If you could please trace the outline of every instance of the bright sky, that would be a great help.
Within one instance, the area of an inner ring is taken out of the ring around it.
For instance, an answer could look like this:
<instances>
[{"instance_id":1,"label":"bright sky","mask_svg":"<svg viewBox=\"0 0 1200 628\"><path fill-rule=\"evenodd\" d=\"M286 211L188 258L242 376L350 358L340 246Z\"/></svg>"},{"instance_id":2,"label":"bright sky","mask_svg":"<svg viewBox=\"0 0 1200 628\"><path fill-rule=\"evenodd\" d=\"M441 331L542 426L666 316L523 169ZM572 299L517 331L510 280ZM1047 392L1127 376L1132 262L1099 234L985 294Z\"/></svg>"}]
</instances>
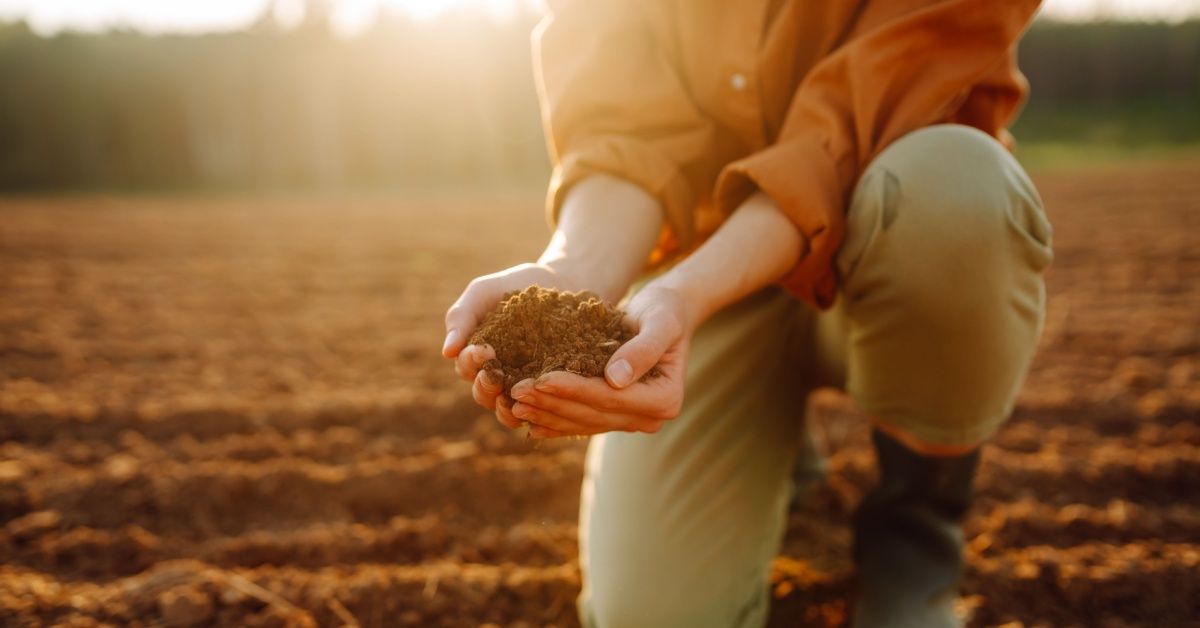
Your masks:
<instances>
[{"instance_id":1,"label":"bright sky","mask_svg":"<svg viewBox=\"0 0 1200 628\"><path fill-rule=\"evenodd\" d=\"M285 23L299 19L303 12L303 0L0 0L0 20L27 19L39 33L52 33L63 29L96 30L114 26L124 26L153 31L195 31L236 29L254 20L270 2L275 2L277 13ZM380 8L402 11L424 17L432 17L449 9L471 7L502 16L521 4L540 4L539 0L332 0L334 26L341 34L350 35L362 31ZM1200 0L1046 0L1044 9L1047 14L1063 19L1089 19L1102 16L1130 19L1158 19L1177 20L1200 15Z\"/></svg>"}]
</instances>

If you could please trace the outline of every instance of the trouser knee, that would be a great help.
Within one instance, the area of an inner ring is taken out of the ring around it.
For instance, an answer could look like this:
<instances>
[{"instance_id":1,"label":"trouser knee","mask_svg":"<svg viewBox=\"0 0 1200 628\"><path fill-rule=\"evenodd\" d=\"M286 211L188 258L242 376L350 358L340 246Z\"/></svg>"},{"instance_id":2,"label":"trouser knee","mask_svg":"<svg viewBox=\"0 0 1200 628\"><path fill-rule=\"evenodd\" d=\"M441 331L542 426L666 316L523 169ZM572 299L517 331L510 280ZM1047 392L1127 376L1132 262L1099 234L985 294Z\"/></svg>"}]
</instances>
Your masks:
<instances>
[{"instance_id":1,"label":"trouser knee","mask_svg":"<svg viewBox=\"0 0 1200 628\"><path fill-rule=\"evenodd\" d=\"M852 301L870 290L882 287L875 282L886 276L887 285L905 293L908 303L944 313L970 306L996 305L1008 299L1009 292L1040 283L1040 273L1050 261L1050 227L1035 189L1022 169L997 141L977 130L959 125L939 125L919 130L895 142L872 163L860 181L849 216L848 236L839 259L846 294ZM862 265L874 265L874 269L856 273ZM1012 279L1029 278L1027 284Z\"/></svg>"},{"instance_id":2,"label":"trouser knee","mask_svg":"<svg viewBox=\"0 0 1200 628\"><path fill-rule=\"evenodd\" d=\"M920 130L896 141L873 162L860 181L849 212L847 238L838 259L847 314L851 321L850 384L856 397L882 419L923 433L917 436L938 444L985 437L1008 413L1040 332L1044 299L1042 272L1050 260L1050 229L1037 194L1024 171L994 139L974 129L956 125L939 125Z\"/></svg>"}]
</instances>

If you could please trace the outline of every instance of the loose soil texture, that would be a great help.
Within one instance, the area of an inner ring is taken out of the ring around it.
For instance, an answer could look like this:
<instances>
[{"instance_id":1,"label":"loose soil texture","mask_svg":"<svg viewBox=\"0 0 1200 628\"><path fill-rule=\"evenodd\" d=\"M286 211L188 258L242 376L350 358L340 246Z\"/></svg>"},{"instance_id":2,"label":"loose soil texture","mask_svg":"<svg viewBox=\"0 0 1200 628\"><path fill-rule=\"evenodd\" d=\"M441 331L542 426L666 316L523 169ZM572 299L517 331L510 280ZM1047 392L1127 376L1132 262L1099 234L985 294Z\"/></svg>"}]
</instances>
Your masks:
<instances>
[{"instance_id":1,"label":"loose soil texture","mask_svg":"<svg viewBox=\"0 0 1200 628\"><path fill-rule=\"evenodd\" d=\"M505 295L497 308L488 315L471 339L472 344L489 345L495 350L496 358L483 363L482 368L498 375L503 381L503 392L508 394L516 383L528 378L535 378L552 371L566 371L588 377L601 377L608 362L617 349L635 335L623 322L624 314L592 292L567 292L536 286L531 286L521 291L514 291Z\"/></svg>"},{"instance_id":2,"label":"loose soil texture","mask_svg":"<svg viewBox=\"0 0 1200 628\"><path fill-rule=\"evenodd\" d=\"M504 205L491 198L459 203L397 202L395 198L275 199L31 198L0 200L0 626L160 626L171 622L227 626L574 626L579 579L575 527L585 444L550 441L536 447L475 406L439 352L444 309L472 277L536 257L545 233L535 194ZM967 528L969 567L961 591L970 626L1188 626L1200 613L1200 163L1035 176L1055 227L1056 260L1050 271L1046 333L1015 411L985 455ZM813 399L810 416L829 456L829 476L790 518L784 546L772 569L772 624L782 626L844 626L851 585L849 515L875 476L865 420L841 395L825 390Z\"/></svg>"}]
</instances>

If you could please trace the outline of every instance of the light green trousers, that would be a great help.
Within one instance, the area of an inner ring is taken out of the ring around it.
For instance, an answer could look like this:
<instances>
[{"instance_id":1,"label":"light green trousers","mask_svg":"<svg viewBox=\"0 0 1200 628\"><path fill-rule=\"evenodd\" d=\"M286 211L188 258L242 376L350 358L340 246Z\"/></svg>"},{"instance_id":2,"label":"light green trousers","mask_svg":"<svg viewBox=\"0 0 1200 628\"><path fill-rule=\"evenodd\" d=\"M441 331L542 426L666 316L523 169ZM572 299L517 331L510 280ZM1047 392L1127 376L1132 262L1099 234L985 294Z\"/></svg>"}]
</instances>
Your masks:
<instances>
[{"instance_id":1,"label":"light green trousers","mask_svg":"<svg viewBox=\"0 0 1200 628\"><path fill-rule=\"evenodd\" d=\"M818 313L773 287L720 311L700 328L693 339L683 412L655 435L610 433L591 440L582 490L580 537L583 588L579 608L584 625L600 627L720 627L764 625L768 609L768 571L781 543L791 489L790 473L801 445L806 395L817 386L843 387L870 416L929 444L968 445L987 439L1009 415L1040 332L1044 302L1042 272L1050 260L1050 228L1031 182L1010 154L988 135L965 126L939 125L916 131L892 144L870 165L856 188L848 214L848 232L837 262L842 284L837 307Z\"/></svg>"}]
</instances>

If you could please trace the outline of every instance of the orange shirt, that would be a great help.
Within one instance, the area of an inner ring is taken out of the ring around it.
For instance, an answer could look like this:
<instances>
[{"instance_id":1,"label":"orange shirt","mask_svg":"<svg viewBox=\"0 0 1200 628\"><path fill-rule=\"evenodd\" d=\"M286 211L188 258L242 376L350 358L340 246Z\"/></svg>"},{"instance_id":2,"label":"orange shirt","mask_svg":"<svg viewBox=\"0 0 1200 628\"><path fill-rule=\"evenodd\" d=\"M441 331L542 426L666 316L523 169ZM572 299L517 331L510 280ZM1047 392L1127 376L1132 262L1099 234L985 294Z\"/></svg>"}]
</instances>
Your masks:
<instances>
[{"instance_id":1,"label":"orange shirt","mask_svg":"<svg viewBox=\"0 0 1200 628\"><path fill-rule=\"evenodd\" d=\"M569 186L594 173L611 173L639 185L660 200L667 220L655 260L688 250L716 229L720 221L756 190L762 190L780 206L806 238L802 260L782 284L797 296L823 308L833 303L837 284L833 261L844 234L844 214L853 187L867 164L892 141L917 128L944 122L966 123L1009 143L1005 129L1023 102L1028 86L1015 64L1015 44L1037 10L1039 0L564 0L550 2L551 12L534 32L535 68L544 123L554 167L548 200L552 220Z\"/></svg>"}]
</instances>

